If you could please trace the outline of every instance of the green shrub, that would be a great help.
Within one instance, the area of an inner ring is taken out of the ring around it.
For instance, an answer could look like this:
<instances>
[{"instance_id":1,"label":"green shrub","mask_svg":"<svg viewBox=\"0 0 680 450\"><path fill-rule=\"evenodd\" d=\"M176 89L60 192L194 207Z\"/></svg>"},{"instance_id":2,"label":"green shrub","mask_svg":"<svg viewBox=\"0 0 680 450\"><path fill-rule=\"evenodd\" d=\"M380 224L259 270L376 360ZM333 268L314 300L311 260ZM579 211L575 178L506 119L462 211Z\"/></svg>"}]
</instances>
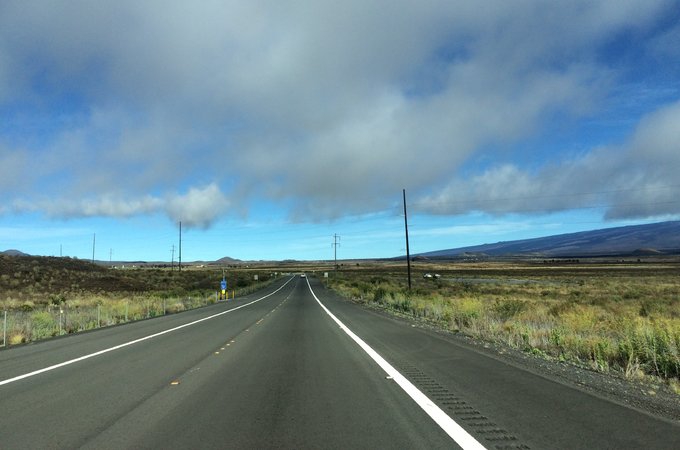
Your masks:
<instances>
[{"instance_id":1,"label":"green shrub","mask_svg":"<svg viewBox=\"0 0 680 450\"><path fill-rule=\"evenodd\" d=\"M377 288L376 288L373 294L373 301L377 303L382 303L385 298L387 294L387 293L386 289L381 286Z\"/></svg>"},{"instance_id":2,"label":"green shrub","mask_svg":"<svg viewBox=\"0 0 680 450\"><path fill-rule=\"evenodd\" d=\"M398 300L394 303L394 307L399 311L405 312L407 313L412 311L413 313L411 300L405 297Z\"/></svg>"},{"instance_id":3,"label":"green shrub","mask_svg":"<svg viewBox=\"0 0 680 450\"><path fill-rule=\"evenodd\" d=\"M549 337L549 342L553 345L558 349L559 353L561 353L563 347L565 342L565 336L567 333L562 327L557 327L550 330Z\"/></svg>"},{"instance_id":4,"label":"green shrub","mask_svg":"<svg viewBox=\"0 0 680 450\"><path fill-rule=\"evenodd\" d=\"M52 316L49 312L36 312L31 315L31 321L32 339L35 340L42 339L56 335L58 331L58 325Z\"/></svg>"},{"instance_id":5,"label":"green shrub","mask_svg":"<svg viewBox=\"0 0 680 450\"><path fill-rule=\"evenodd\" d=\"M58 306L66 302L66 298L64 294L52 294L49 296L49 300L52 305Z\"/></svg>"},{"instance_id":6,"label":"green shrub","mask_svg":"<svg viewBox=\"0 0 680 450\"><path fill-rule=\"evenodd\" d=\"M527 303L526 301L519 299L506 299L504 300L496 300L492 306L492 310L498 315L500 319L504 321L512 318L520 313L526 309Z\"/></svg>"}]
</instances>

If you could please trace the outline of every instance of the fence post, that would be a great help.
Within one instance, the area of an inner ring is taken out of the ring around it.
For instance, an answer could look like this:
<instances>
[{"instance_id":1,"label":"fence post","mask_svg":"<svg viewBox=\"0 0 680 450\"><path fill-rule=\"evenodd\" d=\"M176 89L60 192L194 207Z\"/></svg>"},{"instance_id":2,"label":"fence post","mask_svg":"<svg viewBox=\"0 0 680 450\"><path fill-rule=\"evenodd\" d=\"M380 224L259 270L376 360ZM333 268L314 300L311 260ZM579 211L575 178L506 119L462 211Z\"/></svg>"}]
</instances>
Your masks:
<instances>
[{"instance_id":1,"label":"fence post","mask_svg":"<svg viewBox=\"0 0 680 450\"><path fill-rule=\"evenodd\" d=\"M63 327L62 323L63 319L63 309L60 305L59 323L59 336L63 335L62 334Z\"/></svg>"},{"instance_id":2,"label":"fence post","mask_svg":"<svg viewBox=\"0 0 680 450\"><path fill-rule=\"evenodd\" d=\"M128 313L129 301L130 300L126 301L125 314L125 322L128 322Z\"/></svg>"},{"instance_id":3,"label":"fence post","mask_svg":"<svg viewBox=\"0 0 680 450\"><path fill-rule=\"evenodd\" d=\"M97 328L101 327L100 313L101 311L101 305L98 305L97 308Z\"/></svg>"},{"instance_id":4,"label":"fence post","mask_svg":"<svg viewBox=\"0 0 680 450\"><path fill-rule=\"evenodd\" d=\"M7 312L5 309L4 313L3 326L3 347L6 347L7 345L6 341L7 339Z\"/></svg>"}]
</instances>

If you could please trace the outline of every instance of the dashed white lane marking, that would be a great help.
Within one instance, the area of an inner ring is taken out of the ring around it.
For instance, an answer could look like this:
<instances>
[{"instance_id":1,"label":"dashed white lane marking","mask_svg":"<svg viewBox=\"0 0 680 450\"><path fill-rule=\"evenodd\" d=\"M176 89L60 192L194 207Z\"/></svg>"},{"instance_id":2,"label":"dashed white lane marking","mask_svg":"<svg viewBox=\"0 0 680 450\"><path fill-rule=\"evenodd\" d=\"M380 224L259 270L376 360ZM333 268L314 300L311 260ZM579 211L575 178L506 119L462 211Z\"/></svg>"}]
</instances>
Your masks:
<instances>
[{"instance_id":1,"label":"dashed white lane marking","mask_svg":"<svg viewBox=\"0 0 680 450\"><path fill-rule=\"evenodd\" d=\"M341 329L365 351L387 374L387 376L392 378L416 403L420 408L434 420L437 425L453 439L458 445L467 450L477 449L481 450L486 448L474 438L407 379L365 342L354 333L342 322L321 302L312 289L308 279L306 280L310 291L318 303L329 316L338 324Z\"/></svg>"},{"instance_id":2,"label":"dashed white lane marking","mask_svg":"<svg viewBox=\"0 0 680 450\"><path fill-rule=\"evenodd\" d=\"M0 381L0 386L8 384L66 366L116 350L163 335L209 320L229 313L240 309L258 302L275 294L285 287L295 277L292 277L276 290L258 299L231 309L188 323L166 330L124 343L92 353L44 368L28 373L4 380Z\"/></svg>"}]
</instances>

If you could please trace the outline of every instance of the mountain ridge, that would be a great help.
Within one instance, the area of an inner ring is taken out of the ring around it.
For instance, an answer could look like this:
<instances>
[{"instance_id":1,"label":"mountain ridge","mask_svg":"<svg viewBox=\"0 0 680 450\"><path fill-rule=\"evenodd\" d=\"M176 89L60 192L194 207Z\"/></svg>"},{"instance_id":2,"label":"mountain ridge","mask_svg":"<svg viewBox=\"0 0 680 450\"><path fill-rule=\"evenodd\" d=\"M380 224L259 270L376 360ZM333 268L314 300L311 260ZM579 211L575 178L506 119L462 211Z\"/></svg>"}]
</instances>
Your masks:
<instances>
[{"instance_id":1,"label":"mountain ridge","mask_svg":"<svg viewBox=\"0 0 680 450\"><path fill-rule=\"evenodd\" d=\"M607 228L535 238L511 241L504 241L488 244L447 249L420 253L416 256L431 258L459 257L481 255L494 257L503 256L569 257L607 256L624 254L635 255L664 254L680 252L680 221L668 221L658 223Z\"/></svg>"}]
</instances>

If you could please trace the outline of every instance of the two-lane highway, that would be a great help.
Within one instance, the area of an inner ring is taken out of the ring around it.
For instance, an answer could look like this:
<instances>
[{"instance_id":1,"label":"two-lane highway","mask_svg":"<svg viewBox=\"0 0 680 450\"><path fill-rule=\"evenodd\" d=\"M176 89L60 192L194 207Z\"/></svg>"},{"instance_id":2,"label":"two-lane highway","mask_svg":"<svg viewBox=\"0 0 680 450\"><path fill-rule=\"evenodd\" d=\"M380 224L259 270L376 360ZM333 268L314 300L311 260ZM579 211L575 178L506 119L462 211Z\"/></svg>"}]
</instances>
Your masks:
<instances>
[{"instance_id":1,"label":"two-lane highway","mask_svg":"<svg viewBox=\"0 0 680 450\"><path fill-rule=\"evenodd\" d=\"M109 329L70 338L12 349L0 353L0 380L16 380L0 385L0 407L4 414L0 426L1 448L127 448L131 447L178 448L315 448L324 447L391 448L427 448L451 446L451 439L396 386L339 328L315 301L305 279L295 278L270 288L276 293L260 300L262 294L196 312ZM97 353L91 357L24 378L20 377L46 367Z\"/></svg>"},{"instance_id":2,"label":"two-lane highway","mask_svg":"<svg viewBox=\"0 0 680 450\"><path fill-rule=\"evenodd\" d=\"M483 446L489 448L680 448L680 426L590 395L491 358L435 332L424 330L347 302L325 290L317 280L295 277L280 280L261 293L199 310L0 351L0 448L447 448Z\"/></svg>"}]
</instances>

